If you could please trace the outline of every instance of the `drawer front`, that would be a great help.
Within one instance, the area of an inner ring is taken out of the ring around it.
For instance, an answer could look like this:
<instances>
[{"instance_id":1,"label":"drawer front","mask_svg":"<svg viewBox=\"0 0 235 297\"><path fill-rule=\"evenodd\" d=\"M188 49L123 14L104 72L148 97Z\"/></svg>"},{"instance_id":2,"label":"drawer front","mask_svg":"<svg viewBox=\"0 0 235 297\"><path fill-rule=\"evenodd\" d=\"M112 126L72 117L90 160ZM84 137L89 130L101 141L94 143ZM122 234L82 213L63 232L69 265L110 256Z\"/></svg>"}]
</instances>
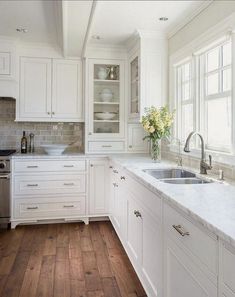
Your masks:
<instances>
[{"instance_id":1,"label":"drawer front","mask_svg":"<svg viewBox=\"0 0 235 297\"><path fill-rule=\"evenodd\" d=\"M86 187L86 180L85 175L81 174L74 175L59 175L25 176L16 176L14 179L14 195L37 195L64 194L68 194L85 193Z\"/></svg>"},{"instance_id":2,"label":"drawer front","mask_svg":"<svg viewBox=\"0 0 235 297\"><path fill-rule=\"evenodd\" d=\"M14 218L30 218L34 219L43 218L57 218L70 216L85 215L85 195L80 197L68 197L68 199L62 198L59 199L51 198L49 202L43 202L42 199L34 199L32 203L30 199L19 199L15 201L14 212Z\"/></svg>"},{"instance_id":3,"label":"drawer front","mask_svg":"<svg viewBox=\"0 0 235 297\"><path fill-rule=\"evenodd\" d=\"M52 171L66 172L85 171L86 169L86 161L84 160L16 160L14 163L14 172L19 173L23 173L30 172L34 173L41 172L54 172Z\"/></svg>"},{"instance_id":4,"label":"drawer front","mask_svg":"<svg viewBox=\"0 0 235 297\"><path fill-rule=\"evenodd\" d=\"M222 270L223 282L226 288L229 288L235 295L235 252L234 248L233 250L229 247L223 246L222 253Z\"/></svg>"},{"instance_id":5,"label":"drawer front","mask_svg":"<svg viewBox=\"0 0 235 297\"><path fill-rule=\"evenodd\" d=\"M126 175L124 171L122 174L125 178L125 181L122 183L126 185L128 189L138 201L142 203L143 207L147 209L153 216L155 218L161 221L162 221L162 201L160 197L156 194L148 190L147 188L136 181L128 175Z\"/></svg>"},{"instance_id":6,"label":"drawer front","mask_svg":"<svg viewBox=\"0 0 235 297\"><path fill-rule=\"evenodd\" d=\"M203 264L214 274L217 274L217 262L218 244L216 239L211 237L175 210L166 204L164 206L164 227L166 234L172 238L176 242L186 249L192 254Z\"/></svg>"},{"instance_id":7,"label":"drawer front","mask_svg":"<svg viewBox=\"0 0 235 297\"><path fill-rule=\"evenodd\" d=\"M125 148L125 143L122 141L89 141L88 146L89 152L102 152L119 151L123 151Z\"/></svg>"}]
</instances>

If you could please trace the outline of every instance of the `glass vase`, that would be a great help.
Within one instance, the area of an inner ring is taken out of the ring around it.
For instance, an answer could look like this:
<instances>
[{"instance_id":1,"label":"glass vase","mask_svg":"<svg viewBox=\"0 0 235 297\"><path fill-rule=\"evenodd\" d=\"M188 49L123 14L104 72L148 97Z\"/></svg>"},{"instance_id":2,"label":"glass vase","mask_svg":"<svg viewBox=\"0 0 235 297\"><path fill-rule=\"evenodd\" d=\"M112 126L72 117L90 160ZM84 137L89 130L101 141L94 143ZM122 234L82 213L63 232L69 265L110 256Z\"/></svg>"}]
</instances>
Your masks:
<instances>
[{"instance_id":1,"label":"glass vase","mask_svg":"<svg viewBox=\"0 0 235 297\"><path fill-rule=\"evenodd\" d=\"M160 162L161 160L161 140L159 139L155 140L151 140L151 157L154 162Z\"/></svg>"}]
</instances>

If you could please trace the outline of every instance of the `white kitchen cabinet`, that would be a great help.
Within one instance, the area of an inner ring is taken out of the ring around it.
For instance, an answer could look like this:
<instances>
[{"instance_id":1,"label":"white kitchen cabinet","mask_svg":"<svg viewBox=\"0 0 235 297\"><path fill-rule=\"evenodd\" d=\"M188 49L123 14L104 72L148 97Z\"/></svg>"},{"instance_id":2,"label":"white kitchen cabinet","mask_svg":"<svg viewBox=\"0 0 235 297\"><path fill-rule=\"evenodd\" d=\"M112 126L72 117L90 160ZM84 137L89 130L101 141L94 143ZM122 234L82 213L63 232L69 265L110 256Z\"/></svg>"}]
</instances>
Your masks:
<instances>
[{"instance_id":1,"label":"white kitchen cabinet","mask_svg":"<svg viewBox=\"0 0 235 297\"><path fill-rule=\"evenodd\" d=\"M59 121L68 122L76 122L83 121L83 104L81 84L82 84L81 67L81 61L77 60L71 60L42 58L22 57L20 59L20 95L19 102L17 102L17 115L16 120L21 121L51 121L55 122Z\"/></svg>"},{"instance_id":2,"label":"white kitchen cabinet","mask_svg":"<svg viewBox=\"0 0 235 297\"><path fill-rule=\"evenodd\" d=\"M57 219L66 221L75 220L82 220L88 224L87 201L87 185L86 160L82 159L69 159L65 158L53 159L42 158L38 159L22 159L12 159L12 207L11 222L12 228L21 223L36 223L44 220Z\"/></svg>"},{"instance_id":3,"label":"white kitchen cabinet","mask_svg":"<svg viewBox=\"0 0 235 297\"><path fill-rule=\"evenodd\" d=\"M129 107L129 122L139 122L144 112L144 107L157 106L162 106L166 103L167 85L167 43L166 39L156 36L145 35L144 32L140 32L138 37L134 36L134 40L130 40L128 54L129 76L129 93L128 97Z\"/></svg>"},{"instance_id":4,"label":"white kitchen cabinet","mask_svg":"<svg viewBox=\"0 0 235 297\"><path fill-rule=\"evenodd\" d=\"M128 178L127 182L127 186L129 189L126 193L128 209L127 213L128 217L127 226L127 249L133 265L140 274L139 274L144 283L148 296L162 296L162 289L163 273L162 258L163 254L162 245L162 233L161 210L161 199L143 186L136 187L136 183ZM153 206L152 202L155 203L153 210L150 206ZM159 209L155 209L156 206Z\"/></svg>"},{"instance_id":5,"label":"white kitchen cabinet","mask_svg":"<svg viewBox=\"0 0 235 297\"><path fill-rule=\"evenodd\" d=\"M51 59L43 58L34 58L20 57L20 87L19 110L19 118L26 120L47 120L47 121L51 119L51 89L52 85L51 78Z\"/></svg>"},{"instance_id":6,"label":"white kitchen cabinet","mask_svg":"<svg viewBox=\"0 0 235 297\"><path fill-rule=\"evenodd\" d=\"M110 182L111 186L110 193L111 197L110 214L110 218L113 224L115 229L119 236L122 242L125 243L126 239L127 229L127 196L124 184L125 182L124 177L122 170L118 167L111 165L110 168Z\"/></svg>"},{"instance_id":7,"label":"white kitchen cabinet","mask_svg":"<svg viewBox=\"0 0 235 297\"><path fill-rule=\"evenodd\" d=\"M108 180L109 182L108 175L109 177L108 170L108 161L105 159L98 160L93 159L95 160L90 160L89 179L89 214L92 215L101 215L108 214L108 189L109 185Z\"/></svg>"},{"instance_id":8,"label":"white kitchen cabinet","mask_svg":"<svg viewBox=\"0 0 235 297\"><path fill-rule=\"evenodd\" d=\"M124 151L125 147L124 142L120 141L124 138L125 124L124 99L125 90L124 87L125 83L124 70L124 60L111 60L89 59L87 67L88 71L87 76L87 84L86 88L87 94L87 109L88 111L86 121L88 125L86 130L87 138L87 152L101 152L108 151L105 145L109 145L112 150L117 152ZM99 143L97 148L95 142ZM109 144L106 143L108 140Z\"/></svg>"},{"instance_id":9,"label":"white kitchen cabinet","mask_svg":"<svg viewBox=\"0 0 235 297\"><path fill-rule=\"evenodd\" d=\"M128 124L128 151L131 152L138 152L147 153L149 150L149 145L148 140L143 140L143 139L146 135L146 134L141 124Z\"/></svg>"},{"instance_id":10,"label":"white kitchen cabinet","mask_svg":"<svg viewBox=\"0 0 235 297\"><path fill-rule=\"evenodd\" d=\"M217 263L216 259L217 253L217 241L205 233L192 223L185 218L179 213L169 206L165 204L164 207L164 249L165 253L164 258L164 277L164 296L169 297L180 297L184 296L201 297L216 297L218 293L217 290Z\"/></svg>"},{"instance_id":11,"label":"white kitchen cabinet","mask_svg":"<svg viewBox=\"0 0 235 297\"><path fill-rule=\"evenodd\" d=\"M221 292L220 297L235 297L235 248L226 243L222 242L221 244L220 261L221 270L220 275L220 282Z\"/></svg>"},{"instance_id":12,"label":"white kitchen cabinet","mask_svg":"<svg viewBox=\"0 0 235 297\"><path fill-rule=\"evenodd\" d=\"M63 119L67 119L71 121L75 121L82 120L83 116L82 85L82 72L81 61L68 60L58 59L53 59L53 71L52 104L52 118L60 120Z\"/></svg>"},{"instance_id":13,"label":"white kitchen cabinet","mask_svg":"<svg viewBox=\"0 0 235 297\"><path fill-rule=\"evenodd\" d=\"M3 77L10 76L11 72L10 61L11 63L11 53L9 52L1 52L0 50L0 77L5 78Z\"/></svg>"}]
</instances>

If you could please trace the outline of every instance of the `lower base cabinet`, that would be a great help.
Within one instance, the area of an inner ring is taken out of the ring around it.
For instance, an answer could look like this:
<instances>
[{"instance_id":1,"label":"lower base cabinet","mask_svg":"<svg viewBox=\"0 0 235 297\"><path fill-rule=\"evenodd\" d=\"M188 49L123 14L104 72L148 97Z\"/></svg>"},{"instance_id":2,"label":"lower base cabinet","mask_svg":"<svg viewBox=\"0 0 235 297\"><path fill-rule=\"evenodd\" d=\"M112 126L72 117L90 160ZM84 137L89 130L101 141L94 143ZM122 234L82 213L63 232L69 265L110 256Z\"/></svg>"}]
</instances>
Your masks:
<instances>
[{"instance_id":1,"label":"lower base cabinet","mask_svg":"<svg viewBox=\"0 0 235 297\"><path fill-rule=\"evenodd\" d=\"M164 267L165 271L164 278L165 283L164 288L164 297L181 297L185 296L196 297L217 297L217 289L202 272L192 261L188 255L172 240L170 238L166 238L165 243L165 256Z\"/></svg>"},{"instance_id":2,"label":"lower base cabinet","mask_svg":"<svg viewBox=\"0 0 235 297\"><path fill-rule=\"evenodd\" d=\"M231 247L231 246L225 243L222 243L221 246L221 253L220 251L221 257L220 261L221 271L221 297L235 297L235 248Z\"/></svg>"}]
</instances>

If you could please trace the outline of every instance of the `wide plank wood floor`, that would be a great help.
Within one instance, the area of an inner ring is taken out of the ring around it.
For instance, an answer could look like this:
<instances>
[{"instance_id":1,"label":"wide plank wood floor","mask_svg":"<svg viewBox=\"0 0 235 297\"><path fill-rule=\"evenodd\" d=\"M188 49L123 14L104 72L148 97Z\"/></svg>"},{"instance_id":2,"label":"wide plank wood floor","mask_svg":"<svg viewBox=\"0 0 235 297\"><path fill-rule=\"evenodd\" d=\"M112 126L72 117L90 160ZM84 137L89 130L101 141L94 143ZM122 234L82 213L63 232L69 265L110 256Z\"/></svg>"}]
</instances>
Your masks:
<instances>
[{"instance_id":1,"label":"wide plank wood floor","mask_svg":"<svg viewBox=\"0 0 235 297\"><path fill-rule=\"evenodd\" d=\"M0 232L0 296L3 297L142 297L147 296L112 226L110 222L94 222L87 226L82 223L56 224L46 225L24 226L19 226L14 230Z\"/></svg>"}]
</instances>

